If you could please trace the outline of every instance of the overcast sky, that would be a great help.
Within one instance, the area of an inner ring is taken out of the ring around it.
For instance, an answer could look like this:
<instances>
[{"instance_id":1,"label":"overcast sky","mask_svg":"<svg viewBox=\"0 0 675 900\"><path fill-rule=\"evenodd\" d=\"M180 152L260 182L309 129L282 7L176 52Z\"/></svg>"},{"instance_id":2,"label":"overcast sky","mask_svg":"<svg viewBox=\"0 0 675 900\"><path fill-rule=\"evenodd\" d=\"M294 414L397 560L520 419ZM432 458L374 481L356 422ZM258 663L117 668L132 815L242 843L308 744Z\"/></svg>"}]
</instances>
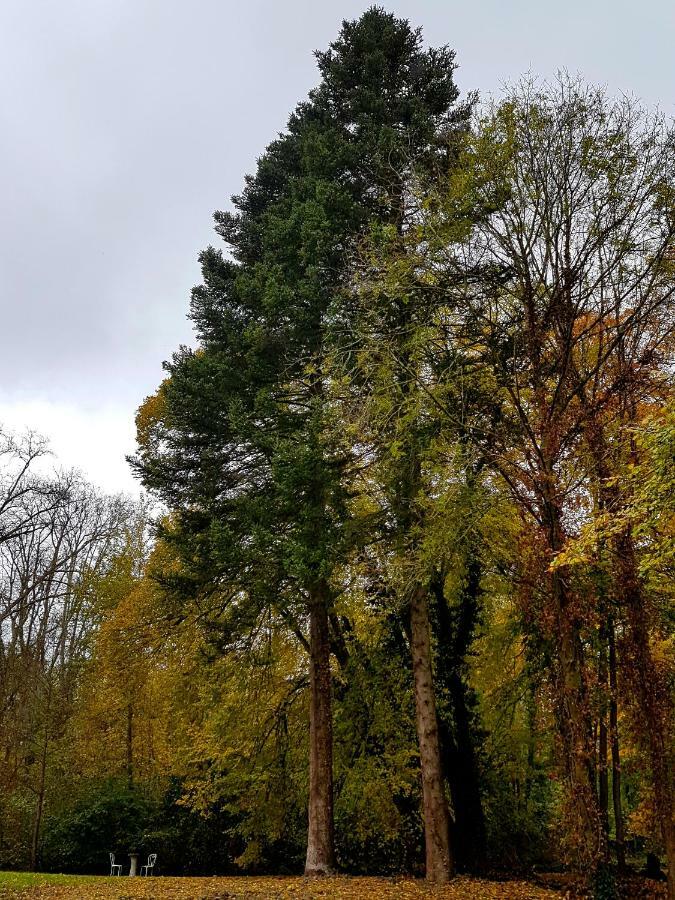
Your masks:
<instances>
[{"instance_id":1,"label":"overcast sky","mask_svg":"<svg viewBox=\"0 0 675 900\"><path fill-rule=\"evenodd\" d=\"M338 31L341 19L357 17L370 3L343 0L0 0L0 422L18 430L29 426L46 434L63 465L77 466L106 490L135 489L123 456L134 448L134 410L162 379L161 362L180 344L192 340L186 316L190 287L198 281L197 253L218 238L212 233L211 211L225 207L265 146L284 125L290 110L317 80L312 51L326 46ZM501 84L528 71L546 76L564 67L616 92L632 92L672 116L675 112L675 1L568 0L564 3L541 0L405 0L385 5L423 27L427 44L448 43L457 50L460 89L498 94Z\"/></svg>"}]
</instances>

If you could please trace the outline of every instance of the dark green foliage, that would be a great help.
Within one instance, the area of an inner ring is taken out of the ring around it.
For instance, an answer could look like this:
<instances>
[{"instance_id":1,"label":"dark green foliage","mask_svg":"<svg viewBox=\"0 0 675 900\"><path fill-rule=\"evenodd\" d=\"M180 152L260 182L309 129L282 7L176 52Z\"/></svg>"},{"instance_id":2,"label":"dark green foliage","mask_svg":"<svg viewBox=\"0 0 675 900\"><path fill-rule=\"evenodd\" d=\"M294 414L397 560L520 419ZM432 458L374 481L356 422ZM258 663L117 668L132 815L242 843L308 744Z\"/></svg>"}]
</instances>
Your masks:
<instances>
[{"instance_id":1,"label":"dark green foliage","mask_svg":"<svg viewBox=\"0 0 675 900\"><path fill-rule=\"evenodd\" d=\"M615 874L612 868L607 863L599 866L594 876L593 891L594 900L615 900L617 893L617 887Z\"/></svg>"},{"instance_id":2,"label":"dark green foliage","mask_svg":"<svg viewBox=\"0 0 675 900\"><path fill-rule=\"evenodd\" d=\"M563 76L553 89L530 80L472 120L473 98L458 104L453 50L423 48L419 30L373 6L316 56L320 80L264 152L229 209L213 215L222 247L201 253L202 280L190 295L196 347L180 347L165 365L167 377L139 411L136 473L166 508L152 553L145 550L147 522L110 524L101 552L105 559L123 531L121 561L84 562L82 574L35 578L40 566L14 567L26 548L3 555L6 620L2 622L0 734L6 735L0 784L0 867L41 867L69 872L107 872L110 850L126 867L129 850L159 854L159 874L298 873L305 859L306 873L415 873L443 883L455 873L577 864L596 900L617 896L611 860L666 846L672 866L672 648L667 589L672 560L672 411L668 411L675 234L673 136L627 101L615 104ZM7 534L23 476L2 472L3 459L27 453L0 433L0 495ZM44 616L35 645L25 641L43 601Z\"/></svg>"},{"instance_id":3,"label":"dark green foliage","mask_svg":"<svg viewBox=\"0 0 675 900\"><path fill-rule=\"evenodd\" d=\"M484 737L478 720L476 692L469 684L469 656L480 620L481 602L481 566L479 548L474 545L467 550L467 570L462 590L451 608L443 591L442 577L438 574L431 587L435 599L436 663L436 677L438 689L439 725L445 773L452 799L454 812L453 832L458 868L462 871L479 871L486 866L486 835L481 793L481 773L480 746Z\"/></svg>"},{"instance_id":4,"label":"dark green foliage","mask_svg":"<svg viewBox=\"0 0 675 900\"><path fill-rule=\"evenodd\" d=\"M205 815L193 811L180 802L183 791L180 781L174 780L163 794L153 795L138 789L130 790L126 784L113 780L93 783L74 803L54 812L46 819L40 866L47 871L73 873L106 874L109 870L108 852L116 853L116 862L128 868L130 851L139 852L142 863L149 853L158 853L157 873L165 875L222 874L241 871L233 862L243 849L243 842L237 832L237 820L215 807ZM276 848L276 857L270 852L270 867L282 860L288 848Z\"/></svg>"},{"instance_id":5,"label":"dark green foliage","mask_svg":"<svg viewBox=\"0 0 675 900\"><path fill-rule=\"evenodd\" d=\"M42 868L48 871L80 873L109 873L109 852L116 853L117 861L127 866L129 852L143 850L144 832L152 820L155 805L152 800L116 781L110 781L93 785L90 793L80 798L77 803L58 814L54 813L46 819L42 850Z\"/></svg>"},{"instance_id":6,"label":"dark green foliage","mask_svg":"<svg viewBox=\"0 0 675 900\"><path fill-rule=\"evenodd\" d=\"M457 96L452 50L422 51L420 33L379 8L372 8L357 22L345 23L337 41L317 56L322 82L290 117L288 131L270 145L234 203L234 212L216 213L217 231L228 245L231 259L210 247L201 256L203 283L192 292L191 314L202 349L197 353L182 348L166 366L170 376L160 391L162 411L152 422L135 463L146 485L160 495L177 513L167 537L181 551L189 577L182 585L188 596L218 579L229 579L252 596L280 595L288 581L305 586L330 575L344 548L346 515L340 474L347 461L330 442L321 375L329 323L339 315L349 262L360 236L377 220L388 221L400 203L399 186L406 171L443 145L443 131L467 114L452 108ZM270 577L260 578L260 565Z\"/></svg>"},{"instance_id":7,"label":"dark green foliage","mask_svg":"<svg viewBox=\"0 0 675 900\"><path fill-rule=\"evenodd\" d=\"M206 600L220 650L239 635L251 633L260 617L271 611L280 627L291 627L302 641L308 614L315 624L333 608L342 566L356 543L373 539L352 521L348 473L355 457L336 429L336 408L329 389L331 353L340 345L353 300L349 286L355 256L367 234L392 224L403 227L406 182L435 170L446 157L453 130L465 126L470 107L455 106L454 53L447 48L422 50L420 32L379 8L371 8L357 22L345 22L337 40L316 58L322 80L290 117L287 131L269 145L230 211L215 213L216 230L228 247L229 257L209 247L201 256L203 283L192 293L191 314L200 344L199 351L180 350L166 366L169 375L154 405L139 414L140 451L135 464L146 485L172 507L172 519L161 535L182 561L181 571L158 575L176 599L175 615L198 599L203 617ZM327 669L328 647L313 647L313 672ZM325 696L312 681L313 697Z\"/></svg>"},{"instance_id":8,"label":"dark green foliage","mask_svg":"<svg viewBox=\"0 0 675 900\"><path fill-rule=\"evenodd\" d=\"M559 856L551 846L550 835L559 798L548 771L534 771L530 773L527 784L515 783L510 776L508 760L494 755L486 760L483 801L486 833L486 857L491 869L526 871L535 866L546 868L559 863Z\"/></svg>"},{"instance_id":9,"label":"dark green foliage","mask_svg":"<svg viewBox=\"0 0 675 900\"><path fill-rule=\"evenodd\" d=\"M364 646L354 641L350 643L349 663L337 680L335 710L336 824L338 853L341 867L351 873L365 873L376 870L384 874L421 870L423 861L423 840L418 769L415 746L414 704L411 687L410 655L398 616L392 615L383 621L375 641Z\"/></svg>"}]
</instances>

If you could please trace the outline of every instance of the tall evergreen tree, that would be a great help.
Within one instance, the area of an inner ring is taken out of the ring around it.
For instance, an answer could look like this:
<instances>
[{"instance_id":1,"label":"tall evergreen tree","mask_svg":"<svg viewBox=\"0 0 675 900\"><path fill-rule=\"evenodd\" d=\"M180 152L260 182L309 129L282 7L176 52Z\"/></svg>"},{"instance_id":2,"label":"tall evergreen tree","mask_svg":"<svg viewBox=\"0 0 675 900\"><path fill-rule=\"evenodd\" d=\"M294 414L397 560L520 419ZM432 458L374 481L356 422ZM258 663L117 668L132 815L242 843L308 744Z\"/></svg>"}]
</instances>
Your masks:
<instances>
[{"instance_id":1,"label":"tall evergreen tree","mask_svg":"<svg viewBox=\"0 0 675 900\"><path fill-rule=\"evenodd\" d=\"M235 212L215 213L217 231L229 247L229 256L209 247L201 256L203 283L193 291L191 313L199 341L199 350L181 349L166 366L169 377L139 413L139 453L135 464L147 487L161 496L175 512L166 536L179 549L185 566L182 579L173 581L185 597L211 595L236 628L251 622L262 608L272 609L277 623L308 630L310 697L309 823L306 873L327 873L334 868L330 647L330 615L335 597L335 575L349 533L343 474L348 458L333 439L325 362L331 347L332 326L344 316L351 256L358 239L377 222L397 222L407 178L413 164L438 148L444 131L467 111L453 108L458 94L453 78L454 52L446 48L422 50L420 30L374 6L356 22L344 22L339 36L327 51L315 54L322 80L290 117L287 131L270 144L234 204Z\"/></svg>"}]
</instances>

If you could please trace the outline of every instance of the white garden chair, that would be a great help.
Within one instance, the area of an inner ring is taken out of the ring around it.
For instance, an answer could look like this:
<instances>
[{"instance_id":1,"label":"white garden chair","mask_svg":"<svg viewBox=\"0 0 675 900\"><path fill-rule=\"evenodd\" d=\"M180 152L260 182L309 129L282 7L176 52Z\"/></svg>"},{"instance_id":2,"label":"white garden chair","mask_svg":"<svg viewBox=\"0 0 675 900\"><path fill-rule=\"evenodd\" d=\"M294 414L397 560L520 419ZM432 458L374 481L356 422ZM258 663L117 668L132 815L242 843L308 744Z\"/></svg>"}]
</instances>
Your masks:
<instances>
[{"instance_id":1,"label":"white garden chair","mask_svg":"<svg viewBox=\"0 0 675 900\"><path fill-rule=\"evenodd\" d=\"M110 858L110 866L111 868L110 875L113 876L115 875L120 876L122 875L122 864L115 864L115 858L114 853L110 852L109 854Z\"/></svg>"},{"instance_id":2,"label":"white garden chair","mask_svg":"<svg viewBox=\"0 0 675 900\"><path fill-rule=\"evenodd\" d=\"M154 853L149 855L147 864L141 867L140 873L141 877L142 875L148 876L153 873L153 872L157 857L157 853Z\"/></svg>"}]
</instances>

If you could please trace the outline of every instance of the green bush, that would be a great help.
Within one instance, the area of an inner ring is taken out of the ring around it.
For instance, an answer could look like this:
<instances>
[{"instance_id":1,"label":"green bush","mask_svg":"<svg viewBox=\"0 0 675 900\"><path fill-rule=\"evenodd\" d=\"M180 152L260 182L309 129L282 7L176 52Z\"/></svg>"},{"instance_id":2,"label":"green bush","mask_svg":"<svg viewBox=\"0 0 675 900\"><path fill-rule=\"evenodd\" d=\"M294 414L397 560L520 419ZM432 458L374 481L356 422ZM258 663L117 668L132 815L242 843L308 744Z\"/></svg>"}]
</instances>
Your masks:
<instances>
[{"instance_id":1,"label":"green bush","mask_svg":"<svg viewBox=\"0 0 675 900\"><path fill-rule=\"evenodd\" d=\"M72 806L49 815L45 821L41 856L42 868L49 871L77 873L103 873L109 870L109 852L115 852L119 862L126 863L128 854L132 850L143 851L143 835L151 825L156 805L140 792L113 780L98 784Z\"/></svg>"},{"instance_id":2,"label":"green bush","mask_svg":"<svg viewBox=\"0 0 675 900\"><path fill-rule=\"evenodd\" d=\"M109 871L109 852L115 852L118 861L127 868L129 851L139 851L142 864L149 853L158 853L157 872L174 875L199 875L222 874L240 871L233 861L245 849L233 820L217 808L205 816L191 810L178 803L183 787L178 779L173 779L161 794L155 794L139 785L132 789L118 781L108 780L91 786L71 804L49 815L45 820L42 845L41 868L48 871L71 873L105 873Z\"/></svg>"}]
</instances>

